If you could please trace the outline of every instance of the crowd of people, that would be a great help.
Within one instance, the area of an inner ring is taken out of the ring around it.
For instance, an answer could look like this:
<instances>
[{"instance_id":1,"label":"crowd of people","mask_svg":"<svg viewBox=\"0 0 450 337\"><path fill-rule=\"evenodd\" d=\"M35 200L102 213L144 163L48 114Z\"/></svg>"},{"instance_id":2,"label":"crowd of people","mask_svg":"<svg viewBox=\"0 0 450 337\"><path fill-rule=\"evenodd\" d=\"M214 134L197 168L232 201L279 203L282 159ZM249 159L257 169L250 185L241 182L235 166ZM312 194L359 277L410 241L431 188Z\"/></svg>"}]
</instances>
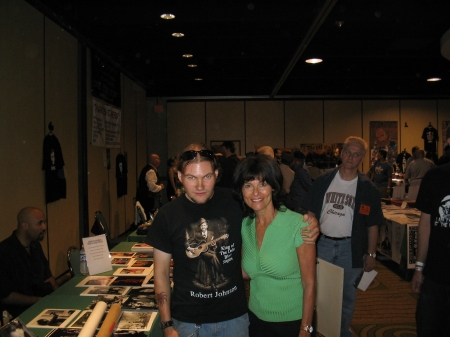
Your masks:
<instances>
[{"instance_id":1,"label":"crowd of people","mask_svg":"<svg viewBox=\"0 0 450 337\"><path fill-rule=\"evenodd\" d=\"M212 151L202 143L189 144L175 157L168 159L168 186L162 183L158 171L161 161L158 154L151 154L149 163L140 172L137 199L149 215L156 215L144 241L154 247L154 275L155 291L164 337L205 335L230 336L308 336L314 331L313 320L316 295L316 256L344 269L344 278L340 336L352 336L351 326L357 295L356 281L363 271L368 272L375 268L379 226L384 222L380 197L388 195L392 182L392 168L387 159L387 151L380 150L376 161L368 175L358 170L368 151L368 145L361 137L349 136L339 151L339 165L312 179L305 163L306 156L300 151L283 151L265 146L241 159L237 157L233 141L226 142ZM417 206L422 212L419 225L417 262L412 284L413 291L420 292L417 310L418 336L427 336L431 330L437 335L448 335L450 306L444 294L448 293L450 284L450 268L442 268L442 257L450 257L448 229L450 225L450 163L437 167L424 157L424 151L414 147L412 156L405 166L405 175L411 185L420 184ZM0 306L15 316L58 287L40 244L46 233L46 216L39 208L27 207L18 212L17 228L10 237L0 242L0 259L8 273L0 273ZM168 202L162 206L161 191L167 190ZM170 279L173 265L173 285Z\"/></svg>"}]
</instances>

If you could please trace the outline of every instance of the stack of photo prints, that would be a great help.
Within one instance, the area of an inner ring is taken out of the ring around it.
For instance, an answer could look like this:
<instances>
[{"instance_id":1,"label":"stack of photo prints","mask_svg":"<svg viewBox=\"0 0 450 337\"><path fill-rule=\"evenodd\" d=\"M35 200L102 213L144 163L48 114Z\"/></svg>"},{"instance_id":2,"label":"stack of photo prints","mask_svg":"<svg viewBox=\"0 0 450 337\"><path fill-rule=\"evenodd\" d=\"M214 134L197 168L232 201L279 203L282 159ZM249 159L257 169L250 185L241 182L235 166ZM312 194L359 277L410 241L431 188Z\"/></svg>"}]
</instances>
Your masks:
<instances>
[{"instance_id":1,"label":"stack of photo prints","mask_svg":"<svg viewBox=\"0 0 450 337\"><path fill-rule=\"evenodd\" d=\"M96 315L100 321L93 336L97 334L112 305L120 304L121 310L111 336L118 337L125 337L129 336L138 337L146 337L157 315L157 306L154 289L153 266L153 252L141 251L137 252L110 252L112 265L117 267L112 276L103 276L97 275L87 276L75 286L84 288L79 295L87 299L92 298L83 310L54 308L47 308L25 325L18 319L1 328L0 337L15 337L19 335L12 333L19 327L25 332L20 336L29 337L34 337L33 332L27 328L41 328L52 329L45 337L77 337L86 324L91 314ZM104 310L99 315L96 311L99 302Z\"/></svg>"}]
</instances>

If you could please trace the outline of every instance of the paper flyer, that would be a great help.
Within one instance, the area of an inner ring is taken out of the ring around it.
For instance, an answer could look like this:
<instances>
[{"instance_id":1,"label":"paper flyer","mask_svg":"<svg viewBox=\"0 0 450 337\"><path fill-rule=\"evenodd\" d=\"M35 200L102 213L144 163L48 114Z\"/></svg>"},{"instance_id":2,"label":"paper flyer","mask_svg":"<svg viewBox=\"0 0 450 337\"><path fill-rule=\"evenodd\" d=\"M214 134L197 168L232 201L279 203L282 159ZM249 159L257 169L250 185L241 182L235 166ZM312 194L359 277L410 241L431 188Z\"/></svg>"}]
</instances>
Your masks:
<instances>
[{"instance_id":1,"label":"paper flyer","mask_svg":"<svg viewBox=\"0 0 450 337\"><path fill-rule=\"evenodd\" d=\"M87 262L90 276L101 273L112 270L112 266L108 247L106 237L104 234L97 236L82 238L84 249L85 249Z\"/></svg>"}]
</instances>

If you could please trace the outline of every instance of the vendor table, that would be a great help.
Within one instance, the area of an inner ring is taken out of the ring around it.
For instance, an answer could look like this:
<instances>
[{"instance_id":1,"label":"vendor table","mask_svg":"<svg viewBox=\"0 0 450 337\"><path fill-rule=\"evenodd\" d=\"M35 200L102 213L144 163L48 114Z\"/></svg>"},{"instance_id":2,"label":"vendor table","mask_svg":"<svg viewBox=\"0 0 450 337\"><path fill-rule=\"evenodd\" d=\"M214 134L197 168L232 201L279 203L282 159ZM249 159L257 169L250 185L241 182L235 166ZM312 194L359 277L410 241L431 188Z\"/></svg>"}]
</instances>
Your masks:
<instances>
[{"instance_id":1,"label":"vendor table","mask_svg":"<svg viewBox=\"0 0 450 337\"><path fill-rule=\"evenodd\" d=\"M137 234L137 231L133 231L127 238L127 241L130 242L143 242L146 237L146 235L141 235Z\"/></svg>"},{"instance_id":2,"label":"vendor table","mask_svg":"<svg viewBox=\"0 0 450 337\"><path fill-rule=\"evenodd\" d=\"M76 309L85 310L86 306L91 303L95 296L80 296L80 293L86 289L85 287L76 287L77 284L83 280L86 276L82 275L77 275L64 284L51 294L44 297L20 315L19 318L26 324L29 322L45 309L53 308L68 309ZM150 337L162 337L163 335L158 325L159 320L159 313L148 335ZM110 251L123 252L129 252L134 242L121 242ZM39 328L29 328L38 337L43 337L53 329ZM113 270L96 275L112 275L114 271L118 267L113 267Z\"/></svg>"},{"instance_id":3,"label":"vendor table","mask_svg":"<svg viewBox=\"0 0 450 337\"><path fill-rule=\"evenodd\" d=\"M420 216L420 211L414 208L405 208L403 209L394 205L389 205L387 206L383 206L383 213L386 221L379 227L379 239L377 249L383 255L388 257L397 263L405 270L414 268L417 252L417 233L418 223Z\"/></svg>"}]
</instances>

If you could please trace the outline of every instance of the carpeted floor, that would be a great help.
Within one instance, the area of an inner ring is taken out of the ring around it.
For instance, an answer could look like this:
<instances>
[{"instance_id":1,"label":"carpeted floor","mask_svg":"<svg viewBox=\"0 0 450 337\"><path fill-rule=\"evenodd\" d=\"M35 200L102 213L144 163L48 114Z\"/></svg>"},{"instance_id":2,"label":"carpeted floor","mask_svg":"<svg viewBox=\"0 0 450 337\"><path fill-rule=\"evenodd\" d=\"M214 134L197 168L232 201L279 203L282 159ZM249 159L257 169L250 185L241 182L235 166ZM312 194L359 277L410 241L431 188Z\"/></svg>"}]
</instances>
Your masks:
<instances>
[{"instance_id":1,"label":"carpeted floor","mask_svg":"<svg viewBox=\"0 0 450 337\"><path fill-rule=\"evenodd\" d=\"M405 273L400 272L398 265L390 261L377 262L377 267L378 275L368 289L364 292L359 290L352 326L354 332L354 336L365 337L405 337L416 336L415 312L417 301L417 294L412 292L410 280L405 280Z\"/></svg>"},{"instance_id":2,"label":"carpeted floor","mask_svg":"<svg viewBox=\"0 0 450 337\"><path fill-rule=\"evenodd\" d=\"M379 272L374 281L365 292L358 289L358 295L355 312L352 324L353 337L407 337L416 336L415 313L417 301L417 295L411 291L411 285L410 281L405 280L405 272L400 271L398 264L389 260L384 261L378 261L376 269ZM321 334L317 333L316 337L323 337ZM247 282L247 296L249 289L249 285Z\"/></svg>"}]
</instances>

